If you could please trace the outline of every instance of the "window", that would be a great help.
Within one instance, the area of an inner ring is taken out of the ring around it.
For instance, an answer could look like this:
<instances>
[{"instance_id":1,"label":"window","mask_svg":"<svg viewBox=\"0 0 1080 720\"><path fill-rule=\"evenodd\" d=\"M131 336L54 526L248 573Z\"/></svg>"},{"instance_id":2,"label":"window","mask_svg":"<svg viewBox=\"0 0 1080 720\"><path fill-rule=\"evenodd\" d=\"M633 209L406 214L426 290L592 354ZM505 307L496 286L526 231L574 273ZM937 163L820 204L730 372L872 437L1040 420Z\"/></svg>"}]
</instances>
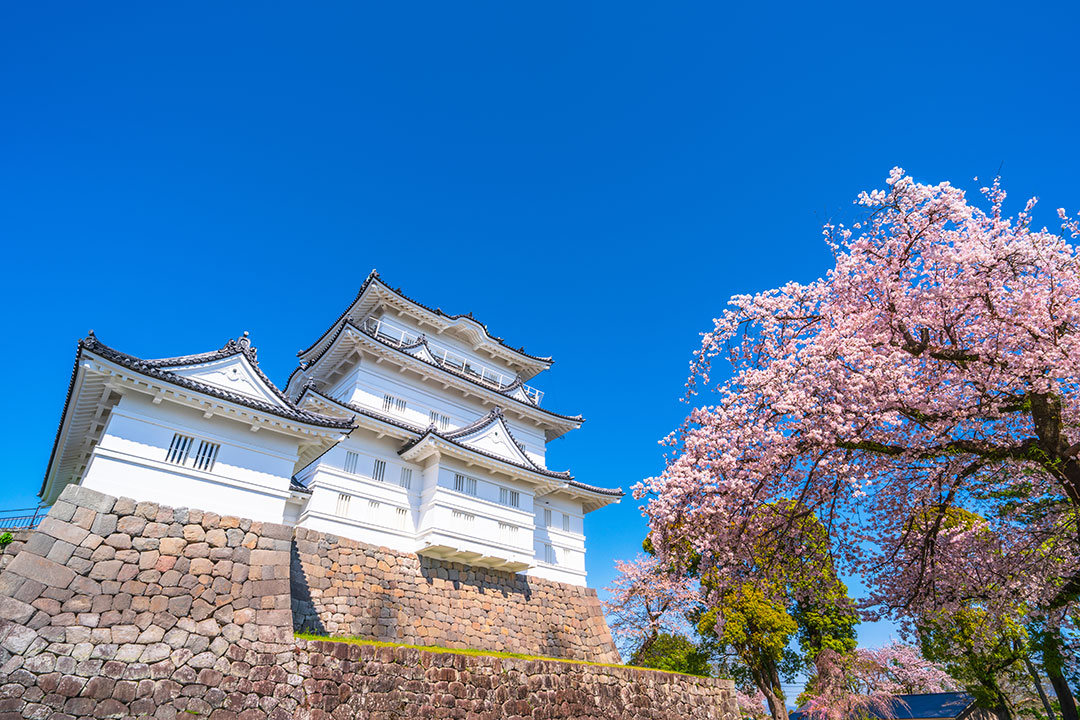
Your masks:
<instances>
[{"instance_id":1,"label":"window","mask_svg":"<svg viewBox=\"0 0 1080 720\"><path fill-rule=\"evenodd\" d=\"M455 474L454 483L454 489L455 491L474 496L477 495L477 479L460 474Z\"/></svg>"},{"instance_id":2,"label":"window","mask_svg":"<svg viewBox=\"0 0 1080 720\"><path fill-rule=\"evenodd\" d=\"M555 548L549 544L544 544L544 562L552 565L557 564Z\"/></svg>"},{"instance_id":3,"label":"window","mask_svg":"<svg viewBox=\"0 0 1080 720\"><path fill-rule=\"evenodd\" d=\"M371 522L375 523L379 523L380 506L380 502L373 500L368 500L368 517Z\"/></svg>"},{"instance_id":4,"label":"window","mask_svg":"<svg viewBox=\"0 0 1080 720\"><path fill-rule=\"evenodd\" d=\"M526 453L526 447L524 443L519 441L515 440L515 443L519 449L523 454Z\"/></svg>"},{"instance_id":5,"label":"window","mask_svg":"<svg viewBox=\"0 0 1080 720\"><path fill-rule=\"evenodd\" d=\"M203 440L201 440L195 455L193 467L198 470L209 472L212 471L220 445Z\"/></svg>"},{"instance_id":6,"label":"window","mask_svg":"<svg viewBox=\"0 0 1080 720\"><path fill-rule=\"evenodd\" d=\"M344 463L344 471L351 474L356 474L357 466L359 455L356 453L351 451L347 451Z\"/></svg>"},{"instance_id":7,"label":"window","mask_svg":"<svg viewBox=\"0 0 1080 720\"><path fill-rule=\"evenodd\" d=\"M375 459L371 476L373 480L381 482L384 481L386 464L384 460L379 459Z\"/></svg>"},{"instance_id":8,"label":"window","mask_svg":"<svg viewBox=\"0 0 1080 720\"><path fill-rule=\"evenodd\" d=\"M339 494L337 499L336 514L341 517L347 517L349 513L350 496L346 494Z\"/></svg>"},{"instance_id":9,"label":"window","mask_svg":"<svg viewBox=\"0 0 1080 720\"><path fill-rule=\"evenodd\" d=\"M384 394L382 408L386 411L390 411L398 413L404 413L406 409L406 400L388 394Z\"/></svg>"},{"instance_id":10,"label":"window","mask_svg":"<svg viewBox=\"0 0 1080 720\"><path fill-rule=\"evenodd\" d=\"M395 517L396 523L396 527L403 530L407 528L408 514L408 510L405 508L396 508Z\"/></svg>"},{"instance_id":11,"label":"window","mask_svg":"<svg viewBox=\"0 0 1080 720\"><path fill-rule=\"evenodd\" d=\"M191 465L194 469L208 472L213 469L220 446L221 445L204 440L200 440L197 448L192 456L192 451L195 441L191 436L175 433L166 456L166 462L183 466L188 464L189 456L192 460Z\"/></svg>"},{"instance_id":12,"label":"window","mask_svg":"<svg viewBox=\"0 0 1080 720\"><path fill-rule=\"evenodd\" d=\"M499 522L499 533L501 542L510 545L515 545L517 541L518 527L510 524Z\"/></svg>"},{"instance_id":13,"label":"window","mask_svg":"<svg viewBox=\"0 0 1080 720\"><path fill-rule=\"evenodd\" d=\"M550 508L545 508L543 514L543 519L544 527L548 528L552 527L552 512Z\"/></svg>"},{"instance_id":14,"label":"window","mask_svg":"<svg viewBox=\"0 0 1080 720\"><path fill-rule=\"evenodd\" d=\"M408 489L411 487L412 473L412 468L402 467L401 469L399 485L403 488Z\"/></svg>"},{"instance_id":15,"label":"window","mask_svg":"<svg viewBox=\"0 0 1080 720\"><path fill-rule=\"evenodd\" d=\"M172 442L168 451L166 461L178 465L184 465L187 459L193 441L192 437L176 433L173 438Z\"/></svg>"},{"instance_id":16,"label":"window","mask_svg":"<svg viewBox=\"0 0 1080 720\"><path fill-rule=\"evenodd\" d=\"M430 411L430 420L432 425L435 425L438 430L447 430L450 425L450 421L449 417L441 414L436 411Z\"/></svg>"},{"instance_id":17,"label":"window","mask_svg":"<svg viewBox=\"0 0 1080 720\"><path fill-rule=\"evenodd\" d=\"M571 520L569 515L563 512L562 517L562 529L566 532L570 532L571 524Z\"/></svg>"},{"instance_id":18,"label":"window","mask_svg":"<svg viewBox=\"0 0 1080 720\"><path fill-rule=\"evenodd\" d=\"M507 488L500 488L500 504L501 504L516 508L520 506L520 493L515 490L511 490Z\"/></svg>"},{"instance_id":19,"label":"window","mask_svg":"<svg viewBox=\"0 0 1080 720\"><path fill-rule=\"evenodd\" d=\"M456 510L452 510L452 519L454 523L458 525L471 526L475 520L475 515Z\"/></svg>"}]
</instances>

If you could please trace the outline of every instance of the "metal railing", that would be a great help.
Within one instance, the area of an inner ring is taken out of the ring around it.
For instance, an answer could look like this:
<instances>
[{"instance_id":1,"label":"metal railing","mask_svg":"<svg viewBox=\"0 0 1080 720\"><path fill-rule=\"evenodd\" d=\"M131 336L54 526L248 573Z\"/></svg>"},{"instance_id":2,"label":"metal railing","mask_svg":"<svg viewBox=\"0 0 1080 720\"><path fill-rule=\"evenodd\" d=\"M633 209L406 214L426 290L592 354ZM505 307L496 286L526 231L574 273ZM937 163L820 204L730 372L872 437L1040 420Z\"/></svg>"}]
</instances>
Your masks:
<instances>
[{"instance_id":1,"label":"metal railing","mask_svg":"<svg viewBox=\"0 0 1080 720\"><path fill-rule=\"evenodd\" d=\"M0 510L0 531L27 529L34 529L47 514L49 509L48 507L38 507L36 508L30 508L7 510Z\"/></svg>"},{"instance_id":2,"label":"metal railing","mask_svg":"<svg viewBox=\"0 0 1080 720\"><path fill-rule=\"evenodd\" d=\"M469 359L429 340L428 347L434 358L442 365L458 373L466 375L501 392L515 382L514 378ZM419 340L419 335L379 318L369 317L364 321L363 329L374 337L394 347L413 344ZM539 405L544 393L523 383L522 388L535 404Z\"/></svg>"}]
</instances>

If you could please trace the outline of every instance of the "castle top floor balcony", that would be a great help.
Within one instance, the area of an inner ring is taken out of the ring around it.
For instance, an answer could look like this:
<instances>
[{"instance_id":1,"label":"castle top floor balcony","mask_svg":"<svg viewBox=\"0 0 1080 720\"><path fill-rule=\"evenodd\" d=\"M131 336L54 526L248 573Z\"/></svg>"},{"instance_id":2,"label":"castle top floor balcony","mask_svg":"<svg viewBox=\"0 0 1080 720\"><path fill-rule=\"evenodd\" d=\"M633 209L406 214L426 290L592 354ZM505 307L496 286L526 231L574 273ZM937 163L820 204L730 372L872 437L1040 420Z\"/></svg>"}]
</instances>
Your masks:
<instances>
[{"instance_id":1,"label":"castle top floor balcony","mask_svg":"<svg viewBox=\"0 0 1080 720\"><path fill-rule=\"evenodd\" d=\"M414 345L419 342L425 342L430 353L437 363L450 370L502 392L519 386L535 405L539 405L545 393L521 382L517 378L483 364L474 359L468 358L422 336L414 331L407 329L381 318L370 316L365 319L362 328L368 334L386 344L398 348Z\"/></svg>"}]
</instances>

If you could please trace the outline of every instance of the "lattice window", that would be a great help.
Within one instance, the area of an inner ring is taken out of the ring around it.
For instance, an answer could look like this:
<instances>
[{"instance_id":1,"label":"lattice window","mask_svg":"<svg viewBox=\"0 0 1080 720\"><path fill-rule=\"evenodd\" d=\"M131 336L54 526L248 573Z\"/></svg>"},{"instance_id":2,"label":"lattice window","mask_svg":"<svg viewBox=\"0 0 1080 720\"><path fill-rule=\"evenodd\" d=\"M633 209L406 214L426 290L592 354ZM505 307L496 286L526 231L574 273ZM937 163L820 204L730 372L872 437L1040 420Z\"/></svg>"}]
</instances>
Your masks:
<instances>
[{"instance_id":1,"label":"lattice window","mask_svg":"<svg viewBox=\"0 0 1080 720\"><path fill-rule=\"evenodd\" d=\"M356 474L359 456L359 454L351 451L347 451L344 463L344 471L351 474Z\"/></svg>"},{"instance_id":2,"label":"lattice window","mask_svg":"<svg viewBox=\"0 0 1080 720\"><path fill-rule=\"evenodd\" d=\"M384 394L382 407L384 411L395 412L402 415L406 410L407 404L405 400L388 394Z\"/></svg>"},{"instance_id":3,"label":"lattice window","mask_svg":"<svg viewBox=\"0 0 1080 720\"><path fill-rule=\"evenodd\" d=\"M544 562L553 565L557 564L557 556L555 548L550 544L544 544Z\"/></svg>"},{"instance_id":4,"label":"lattice window","mask_svg":"<svg viewBox=\"0 0 1080 720\"><path fill-rule=\"evenodd\" d=\"M386 467L385 461L380 459L374 459L372 474L371 476L373 480L381 482L384 480Z\"/></svg>"},{"instance_id":5,"label":"lattice window","mask_svg":"<svg viewBox=\"0 0 1080 720\"><path fill-rule=\"evenodd\" d=\"M193 467L198 470L209 472L213 469L220 446L221 445L201 440L194 457Z\"/></svg>"},{"instance_id":6,"label":"lattice window","mask_svg":"<svg viewBox=\"0 0 1080 720\"><path fill-rule=\"evenodd\" d=\"M456 510L452 510L452 520L456 525L463 526L471 526L475 521L475 515Z\"/></svg>"},{"instance_id":7,"label":"lattice window","mask_svg":"<svg viewBox=\"0 0 1080 720\"><path fill-rule=\"evenodd\" d=\"M552 527L552 512L550 508L545 508L543 512L543 523L545 528L549 528Z\"/></svg>"},{"instance_id":8,"label":"lattice window","mask_svg":"<svg viewBox=\"0 0 1080 720\"><path fill-rule=\"evenodd\" d=\"M336 515L343 517L348 517L351 496L344 494L339 494L337 499L336 510Z\"/></svg>"},{"instance_id":9,"label":"lattice window","mask_svg":"<svg viewBox=\"0 0 1080 720\"><path fill-rule=\"evenodd\" d=\"M395 515L396 528L403 530L407 528L408 520L408 510L405 508L396 508Z\"/></svg>"},{"instance_id":10,"label":"lattice window","mask_svg":"<svg viewBox=\"0 0 1080 720\"><path fill-rule=\"evenodd\" d=\"M444 431L450 428L450 418L436 411L430 411L430 420L433 425L435 425L438 430Z\"/></svg>"},{"instance_id":11,"label":"lattice window","mask_svg":"<svg viewBox=\"0 0 1080 720\"><path fill-rule=\"evenodd\" d=\"M499 522L499 533L501 542L508 545L516 545L517 543L518 532L519 528L515 525Z\"/></svg>"},{"instance_id":12,"label":"lattice window","mask_svg":"<svg viewBox=\"0 0 1080 720\"><path fill-rule=\"evenodd\" d=\"M169 449L167 453L166 461L174 464L181 465L185 464L194 440L192 437L176 433L173 438Z\"/></svg>"},{"instance_id":13,"label":"lattice window","mask_svg":"<svg viewBox=\"0 0 1080 720\"><path fill-rule=\"evenodd\" d=\"M412 476L413 472L411 468L403 467L401 469L399 483L401 487L407 489L411 488Z\"/></svg>"},{"instance_id":14,"label":"lattice window","mask_svg":"<svg viewBox=\"0 0 1080 720\"><path fill-rule=\"evenodd\" d=\"M500 497L499 502L504 505L517 508L520 507L520 495L519 491L513 490L506 488L500 488Z\"/></svg>"},{"instance_id":15,"label":"lattice window","mask_svg":"<svg viewBox=\"0 0 1080 720\"><path fill-rule=\"evenodd\" d=\"M569 514L563 513L562 516L562 529L566 532L570 532L571 528L571 519Z\"/></svg>"},{"instance_id":16,"label":"lattice window","mask_svg":"<svg viewBox=\"0 0 1080 720\"><path fill-rule=\"evenodd\" d=\"M462 474L455 474L454 483L454 490L465 494L474 496L477 495L477 482L476 478L469 477Z\"/></svg>"}]
</instances>

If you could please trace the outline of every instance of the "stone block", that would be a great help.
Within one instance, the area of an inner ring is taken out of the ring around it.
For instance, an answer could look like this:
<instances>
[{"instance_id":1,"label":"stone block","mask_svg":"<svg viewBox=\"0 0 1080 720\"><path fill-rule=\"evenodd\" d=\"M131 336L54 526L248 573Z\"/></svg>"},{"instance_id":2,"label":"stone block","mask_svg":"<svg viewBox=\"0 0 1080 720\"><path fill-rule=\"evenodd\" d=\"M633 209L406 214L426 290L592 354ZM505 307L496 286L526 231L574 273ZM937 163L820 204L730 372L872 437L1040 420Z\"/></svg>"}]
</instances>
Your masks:
<instances>
[{"instance_id":1,"label":"stone block","mask_svg":"<svg viewBox=\"0 0 1080 720\"><path fill-rule=\"evenodd\" d=\"M59 499L77 506L85 507L94 510L99 513L109 513L116 500L110 496L82 486L70 484L63 489Z\"/></svg>"},{"instance_id":2,"label":"stone block","mask_svg":"<svg viewBox=\"0 0 1080 720\"><path fill-rule=\"evenodd\" d=\"M117 524L116 531L131 536L136 536L141 534L147 524L147 520L137 515L130 515L120 519Z\"/></svg>"},{"instance_id":3,"label":"stone block","mask_svg":"<svg viewBox=\"0 0 1080 720\"><path fill-rule=\"evenodd\" d=\"M74 572L68 568L45 558L26 552L22 552L17 555L8 566L5 572L15 574L41 583L50 587L62 589L67 588L71 583L75 576Z\"/></svg>"},{"instance_id":4,"label":"stone block","mask_svg":"<svg viewBox=\"0 0 1080 720\"><path fill-rule=\"evenodd\" d=\"M59 540L63 540L75 545L79 545L86 537L89 533L89 531L67 522L63 522L47 516L39 525L37 531L38 533L47 535Z\"/></svg>"},{"instance_id":5,"label":"stone block","mask_svg":"<svg viewBox=\"0 0 1080 720\"><path fill-rule=\"evenodd\" d=\"M89 576L91 580L105 581L116 580L120 571L123 566L123 562L119 560L106 560L97 563L90 572Z\"/></svg>"}]
</instances>

